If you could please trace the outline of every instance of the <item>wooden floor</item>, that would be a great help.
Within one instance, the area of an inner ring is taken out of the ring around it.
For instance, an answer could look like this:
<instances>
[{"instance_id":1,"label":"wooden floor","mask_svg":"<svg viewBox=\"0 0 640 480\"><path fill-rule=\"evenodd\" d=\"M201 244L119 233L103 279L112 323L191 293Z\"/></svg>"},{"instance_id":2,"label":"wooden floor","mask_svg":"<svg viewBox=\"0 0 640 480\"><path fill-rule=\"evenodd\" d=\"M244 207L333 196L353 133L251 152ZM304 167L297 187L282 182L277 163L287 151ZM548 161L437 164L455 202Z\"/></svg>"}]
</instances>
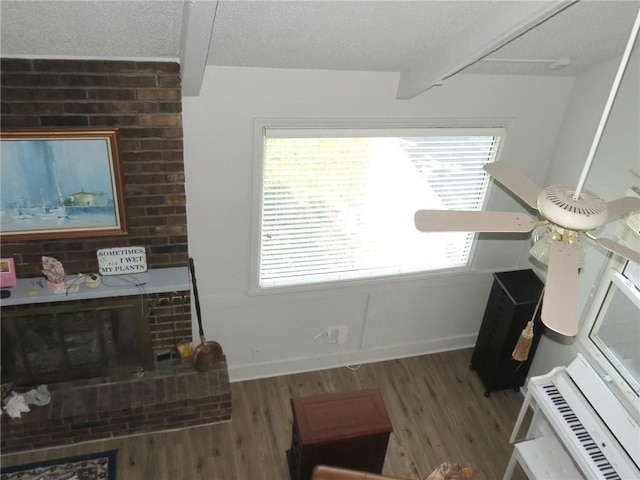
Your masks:
<instances>
[{"instance_id":1,"label":"wooden floor","mask_svg":"<svg viewBox=\"0 0 640 480\"><path fill-rule=\"evenodd\" d=\"M522 394L510 390L492 393L489 398L484 397L484 388L478 376L468 368L472 350L456 351L362 365L359 369L340 368L236 383L232 384L233 419L226 423L157 434L137 436L2 456L2 466L39 461L118 448L117 480L192 480L197 479L218 480L289 480L285 451L290 447L292 418L289 399L293 397L370 388L380 388L394 429L390 438L383 473L412 480L422 480L443 461L455 461L474 468L477 480L501 479L511 452L508 439L523 399ZM518 469L514 478L524 478Z\"/></svg>"}]
</instances>

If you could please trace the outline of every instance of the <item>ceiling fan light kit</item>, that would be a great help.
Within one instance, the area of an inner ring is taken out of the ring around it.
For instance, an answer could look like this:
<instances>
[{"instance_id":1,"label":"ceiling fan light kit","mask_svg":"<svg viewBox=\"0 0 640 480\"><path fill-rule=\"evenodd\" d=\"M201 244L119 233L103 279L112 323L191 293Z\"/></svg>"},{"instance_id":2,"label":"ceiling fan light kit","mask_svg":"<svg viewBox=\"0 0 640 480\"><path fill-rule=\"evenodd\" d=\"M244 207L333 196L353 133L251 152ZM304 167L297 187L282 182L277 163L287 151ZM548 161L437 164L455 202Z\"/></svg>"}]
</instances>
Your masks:
<instances>
[{"instance_id":1,"label":"ceiling fan light kit","mask_svg":"<svg viewBox=\"0 0 640 480\"><path fill-rule=\"evenodd\" d=\"M535 222L524 214L507 212L418 210L415 215L415 226L419 231L513 232L533 231L531 255L539 261L548 266L541 317L542 321L549 329L566 336L575 336L579 329L578 300L578 276L580 268L584 265L586 250L585 237L606 250L640 264L640 253L611 239L594 236L591 232L610 222L618 219L640 209L640 198L624 197L607 203L599 195L582 188L592 162L640 28L640 8L638 13L586 160L577 187L566 185L552 185L542 189L528 178L513 165L500 161L485 165L484 169L492 178L514 194L542 217L541 221Z\"/></svg>"},{"instance_id":2,"label":"ceiling fan light kit","mask_svg":"<svg viewBox=\"0 0 640 480\"><path fill-rule=\"evenodd\" d=\"M580 232L564 229L552 224L536 228L532 235L532 240L533 246L530 250L530 255L546 266L549 264L550 251L552 243L560 241L567 245L572 245L575 249L575 253L578 257L579 266L581 269L584 265L586 254L586 245Z\"/></svg>"}]
</instances>

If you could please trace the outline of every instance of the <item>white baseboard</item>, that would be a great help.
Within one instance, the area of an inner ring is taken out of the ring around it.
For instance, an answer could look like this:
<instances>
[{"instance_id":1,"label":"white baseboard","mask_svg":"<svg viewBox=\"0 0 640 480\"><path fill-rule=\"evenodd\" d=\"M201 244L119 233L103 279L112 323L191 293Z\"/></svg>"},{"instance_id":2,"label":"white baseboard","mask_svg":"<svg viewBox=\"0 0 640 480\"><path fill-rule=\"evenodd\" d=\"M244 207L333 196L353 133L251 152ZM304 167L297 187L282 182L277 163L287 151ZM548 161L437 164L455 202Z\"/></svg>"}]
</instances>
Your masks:
<instances>
[{"instance_id":1,"label":"white baseboard","mask_svg":"<svg viewBox=\"0 0 640 480\"><path fill-rule=\"evenodd\" d=\"M311 357L307 357L241 365L228 364L230 382L234 382L292 374L381 361L422 355L473 347L476 340L476 335L465 335L415 343L398 345L364 351L345 350L330 354Z\"/></svg>"}]
</instances>

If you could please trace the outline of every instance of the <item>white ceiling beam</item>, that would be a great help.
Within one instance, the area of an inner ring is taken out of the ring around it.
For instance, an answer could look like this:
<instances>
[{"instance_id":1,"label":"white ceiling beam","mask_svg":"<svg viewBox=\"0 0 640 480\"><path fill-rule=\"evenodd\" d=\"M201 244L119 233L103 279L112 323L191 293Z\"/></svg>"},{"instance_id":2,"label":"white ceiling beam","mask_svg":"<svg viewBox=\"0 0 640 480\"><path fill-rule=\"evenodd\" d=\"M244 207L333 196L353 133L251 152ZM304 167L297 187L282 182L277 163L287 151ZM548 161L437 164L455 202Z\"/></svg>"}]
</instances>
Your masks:
<instances>
[{"instance_id":1,"label":"white ceiling beam","mask_svg":"<svg viewBox=\"0 0 640 480\"><path fill-rule=\"evenodd\" d=\"M182 95L187 96L199 96L207 60L214 24L217 6L218 2L209 0L187 0L184 5L181 44L181 57Z\"/></svg>"},{"instance_id":2,"label":"white ceiling beam","mask_svg":"<svg viewBox=\"0 0 640 480\"><path fill-rule=\"evenodd\" d=\"M501 1L495 2L495 6L471 26L451 38L446 45L438 45L425 54L425 63L409 70L401 72L397 92L397 99L410 99L437 85L441 85L443 81L508 43L579 0L546 0L528 2L513 1L505 2Z\"/></svg>"}]
</instances>

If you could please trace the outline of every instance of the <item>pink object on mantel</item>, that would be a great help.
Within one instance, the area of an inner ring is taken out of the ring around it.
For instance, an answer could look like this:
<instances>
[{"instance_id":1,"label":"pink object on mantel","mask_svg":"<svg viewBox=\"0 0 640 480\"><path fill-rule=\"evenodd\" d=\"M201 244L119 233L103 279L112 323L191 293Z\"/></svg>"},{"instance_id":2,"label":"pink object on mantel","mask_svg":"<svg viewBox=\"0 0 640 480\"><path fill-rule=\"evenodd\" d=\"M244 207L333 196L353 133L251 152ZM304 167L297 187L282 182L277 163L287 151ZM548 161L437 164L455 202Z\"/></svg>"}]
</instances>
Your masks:
<instances>
[{"instance_id":1,"label":"pink object on mantel","mask_svg":"<svg viewBox=\"0 0 640 480\"><path fill-rule=\"evenodd\" d=\"M0 258L0 287L10 287L15 286L17 282L14 259L12 258Z\"/></svg>"},{"instance_id":2,"label":"pink object on mantel","mask_svg":"<svg viewBox=\"0 0 640 480\"><path fill-rule=\"evenodd\" d=\"M47 281L47 284L50 290L55 294L62 294L66 293L67 289L67 285L66 282L53 282Z\"/></svg>"}]
</instances>

